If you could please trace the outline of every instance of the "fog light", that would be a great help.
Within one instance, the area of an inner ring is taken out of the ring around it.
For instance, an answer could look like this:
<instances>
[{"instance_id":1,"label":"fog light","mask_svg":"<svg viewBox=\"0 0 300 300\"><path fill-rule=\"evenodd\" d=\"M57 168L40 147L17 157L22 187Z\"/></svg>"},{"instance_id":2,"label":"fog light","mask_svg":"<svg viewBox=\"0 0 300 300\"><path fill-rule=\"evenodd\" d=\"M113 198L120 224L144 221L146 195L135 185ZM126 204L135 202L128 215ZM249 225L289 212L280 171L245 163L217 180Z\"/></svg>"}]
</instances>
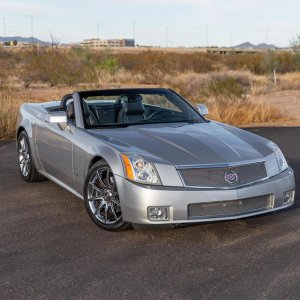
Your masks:
<instances>
[{"instance_id":1,"label":"fog light","mask_svg":"<svg viewBox=\"0 0 300 300\"><path fill-rule=\"evenodd\" d=\"M294 202L295 190L291 190L291 191L284 192L283 197L283 204L287 204L292 203Z\"/></svg>"},{"instance_id":2,"label":"fog light","mask_svg":"<svg viewBox=\"0 0 300 300\"><path fill-rule=\"evenodd\" d=\"M169 219L169 208L167 207L148 207L148 219L152 221L156 221L167 220Z\"/></svg>"}]
</instances>

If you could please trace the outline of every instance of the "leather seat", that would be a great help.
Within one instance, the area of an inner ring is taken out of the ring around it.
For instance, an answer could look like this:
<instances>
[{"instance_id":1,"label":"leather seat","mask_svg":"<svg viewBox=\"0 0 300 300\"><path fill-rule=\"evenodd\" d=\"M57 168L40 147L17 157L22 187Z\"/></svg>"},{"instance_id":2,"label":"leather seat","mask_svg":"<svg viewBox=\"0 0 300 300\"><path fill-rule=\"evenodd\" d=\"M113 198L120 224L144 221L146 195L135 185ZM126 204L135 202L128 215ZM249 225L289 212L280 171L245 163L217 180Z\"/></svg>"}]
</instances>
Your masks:
<instances>
[{"instance_id":1,"label":"leather seat","mask_svg":"<svg viewBox=\"0 0 300 300\"><path fill-rule=\"evenodd\" d=\"M118 123L134 123L144 119L145 108L142 102L142 97L139 95L130 95L127 101L122 101L122 107L118 115Z\"/></svg>"}]
</instances>

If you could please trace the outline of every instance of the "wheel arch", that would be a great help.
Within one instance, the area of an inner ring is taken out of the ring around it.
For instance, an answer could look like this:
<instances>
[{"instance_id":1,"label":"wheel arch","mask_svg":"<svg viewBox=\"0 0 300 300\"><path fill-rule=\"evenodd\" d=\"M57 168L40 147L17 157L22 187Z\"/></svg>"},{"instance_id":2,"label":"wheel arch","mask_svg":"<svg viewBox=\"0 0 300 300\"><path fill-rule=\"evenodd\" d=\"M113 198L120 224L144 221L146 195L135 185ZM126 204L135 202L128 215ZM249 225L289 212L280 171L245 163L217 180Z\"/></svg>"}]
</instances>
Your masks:
<instances>
[{"instance_id":1,"label":"wheel arch","mask_svg":"<svg viewBox=\"0 0 300 300\"><path fill-rule=\"evenodd\" d=\"M124 176L123 166L120 155L118 151L110 147L107 147L103 146L105 147L98 148L89 159L86 163L86 174L90 169L93 165L99 161L102 161L109 165L109 166L112 170L114 174L115 175Z\"/></svg>"},{"instance_id":2,"label":"wheel arch","mask_svg":"<svg viewBox=\"0 0 300 300\"><path fill-rule=\"evenodd\" d=\"M88 170L90 170L90 169L93 165L99 161L105 161L107 164L107 162L103 157L99 155L95 155L90 161L88 166Z\"/></svg>"},{"instance_id":3,"label":"wheel arch","mask_svg":"<svg viewBox=\"0 0 300 300\"><path fill-rule=\"evenodd\" d=\"M17 139L21 133L21 132L25 131L26 133L26 129L22 126L19 126L18 130L17 128Z\"/></svg>"}]
</instances>

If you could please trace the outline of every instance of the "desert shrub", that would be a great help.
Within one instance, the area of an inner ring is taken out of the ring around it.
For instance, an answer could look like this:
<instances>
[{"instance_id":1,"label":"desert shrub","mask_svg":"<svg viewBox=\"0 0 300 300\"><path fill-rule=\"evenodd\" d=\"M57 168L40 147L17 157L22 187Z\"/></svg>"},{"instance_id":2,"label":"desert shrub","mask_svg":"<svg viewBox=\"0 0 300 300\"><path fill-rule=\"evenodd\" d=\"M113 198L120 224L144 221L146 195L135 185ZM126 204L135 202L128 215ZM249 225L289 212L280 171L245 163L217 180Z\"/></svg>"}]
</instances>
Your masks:
<instances>
[{"instance_id":1,"label":"desert shrub","mask_svg":"<svg viewBox=\"0 0 300 300\"><path fill-rule=\"evenodd\" d=\"M168 87L176 91L184 97L191 101L195 103L200 102L203 96L201 93L201 89L205 88L209 84L210 80L210 76L207 74L200 74L193 72L189 72L185 73L181 73L174 75L166 75L161 83L161 86Z\"/></svg>"},{"instance_id":2,"label":"desert shrub","mask_svg":"<svg viewBox=\"0 0 300 300\"><path fill-rule=\"evenodd\" d=\"M256 53L254 54L240 54L238 55L234 54L230 54L223 57L223 61L224 65L226 65L228 69L233 70L242 70L249 71L255 74L263 74L263 71L261 67L262 54L260 53Z\"/></svg>"},{"instance_id":3,"label":"desert shrub","mask_svg":"<svg viewBox=\"0 0 300 300\"><path fill-rule=\"evenodd\" d=\"M246 89L233 78L226 78L220 80L220 79L210 82L206 88L202 89L202 94L207 97L214 97L221 100L226 99L225 101L228 101L235 100L238 98L242 99L244 98L246 93Z\"/></svg>"},{"instance_id":4,"label":"desert shrub","mask_svg":"<svg viewBox=\"0 0 300 300\"><path fill-rule=\"evenodd\" d=\"M274 121L282 120L283 118L282 114L277 109L262 101L255 101L246 98L242 101L236 101L233 103L229 101L220 101L220 98L210 97L206 102L209 108L210 113L209 118L217 121L224 122L230 124L236 125L240 125L256 123L266 123Z\"/></svg>"},{"instance_id":5,"label":"desert shrub","mask_svg":"<svg viewBox=\"0 0 300 300\"><path fill-rule=\"evenodd\" d=\"M300 70L300 50L299 50L295 51L295 52L293 56L293 60L294 68L297 72L298 71Z\"/></svg>"},{"instance_id":6,"label":"desert shrub","mask_svg":"<svg viewBox=\"0 0 300 300\"><path fill-rule=\"evenodd\" d=\"M273 72L274 70L278 70L279 66L279 62L276 55L275 51L272 51L268 50L263 54L261 63L261 67L265 74L269 74Z\"/></svg>"},{"instance_id":7,"label":"desert shrub","mask_svg":"<svg viewBox=\"0 0 300 300\"><path fill-rule=\"evenodd\" d=\"M262 75L258 76L246 71L229 71L217 72L213 71L208 73L203 74L193 73L195 72L180 73L173 75L165 75L163 80L160 85L174 89L185 97L194 102L198 102L202 99L206 98L212 95L216 97L216 94L226 95L232 97L232 95L239 97L242 95L259 95L268 93L274 89L274 84L270 78Z\"/></svg>"},{"instance_id":8,"label":"desert shrub","mask_svg":"<svg viewBox=\"0 0 300 300\"><path fill-rule=\"evenodd\" d=\"M115 74L116 72L119 68L118 60L115 58L111 58L100 62L99 67L105 72L107 72L111 74Z\"/></svg>"},{"instance_id":9,"label":"desert shrub","mask_svg":"<svg viewBox=\"0 0 300 300\"><path fill-rule=\"evenodd\" d=\"M250 73L238 71L239 72L213 72L205 74L190 73L180 74L177 76L166 76L164 84L174 89L181 94L192 103L206 103L210 111L209 118L219 121L231 124L245 124L267 122L279 120L283 118L279 111L268 104L260 101L254 101L246 95L249 90L254 94L260 94L266 92L258 89L266 86L269 84L265 76L255 76Z\"/></svg>"},{"instance_id":10,"label":"desert shrub","mask_svg":"<svg viewBox=\"0 0 300 300\"><path fill-rule=\"evenodd\" d=\"M94 55L91 49L84 47L76 46L72 46L69 50L69 55L74 57L75 58L79 59L85 63L87 63L91 62L94 56Z\"/></svg>"},{"instance_id":11,"label":"desert shrub","mask_svg":"<svg viewBox=\"0 0 300 300\"><path fill-rule=\"evenodd\" d=\"M128 80L134 84L134 78L138 78L138 83L147 84L161 84L166 76L176 76L180 74L215 74L214 80L218 80L218 77L231 76L241 85L249 90L254 84L252 75L269 75L275 68L278 74L300 70L300 56L297 51L293 52L275 52L271 51L253 54L227 55L218 55L201 52L168 52L153 50L145 51L119 52L108 49L97 51L76 46L69 49L54 47L47 49L41 47L19 50L15 52L0 50L0 62L2 67L8 65L5 69L10 71L1 74L1 81L3 86L13 77L15 81L21 80L27 88L31 83L44 83L54 86L61 84L66 85L75 85L79 83L105 83L106 79L114 82L125 81L124 74L129 74ZM264 90L260 85L257 90L266 91L270 90L269 84ZM121 79L115 78L119 74L123 74Z\"/></svg>"},{"instance_id":12,"label":"desert shrub","mask_svg":"<svg viewBox=\"0 0 300 300\"><path fill-rule=\"evenodd\" d=\"M284 51L280 52L277 52L276 54L276 58L278 63L277 67L277 71L280 73L286 73L295 71L294 54L295 53Z\"/></svg>"},{"instance_id":13,"label":"desert shrub","mask_svg":"<svg viewBox=\"0 0 300 300\"><path fill-rule=\"evenodd\" d=\"M11 91L2 89L0 92L0 139L1 139L13 136L17 117L17 113L19 104L16 100L13 93Z\"/></svg>"},{"instance_id":14,"label":"desert shrub","mask_svg":"<svg viewBox=\"0 0 300 300\"><path fill-rule=\"evenodd\" d=\"M22 102L17 96L17 94L15 90L11 88L7 88L0 90L0 140L4 138L10 138L15 136L16 124L17 116L19 108L19 107L22 103Z\"/></svg>"},{"instance_id":15,"label":"desert shrub","mask_svg":"<svg viewBox=\"0 0 300 300\"><path fill-rule=\"evenodd\" d=\"M2 65L0 69L0 88L3 88L5 86L9 76L9 71Z\"/></svg>"},{"instance_id":16,"label":"desert shrub","mask_svg":"<svg viewBox=\"0 0 300 300\"><path fill-rule=\"evenodd\" d=\"M59 84L63 84L72 86L85 81L87 73L85 65L83 61L75 55L61 51L54 51L46 49L40 49L38 53L30 51L24 52L23 61L21 68L20 77L26 88L33 82L40 82L49 84L51 86L56 86Z\"/></svg>"},{"instance_id":17,"label":"desert shrub","mask_svg":"<svg viewBox=\"0 0 300 300\"><path fill-rule=\"evenodd\" d=\"M272 75L273 70L277 70L278 78L278 89L298 88L298 81L294 83L290 82L289 76L281 77L281 74L294 72L300 68L300 55L297 50L289 52L270 51L253 54L227 55L218 55L201 52L167 52L154 50L144 51L120 52L107 49L97 51L76 46L69 49L55 47L49 48L37 47L30 49L18 49L18 51L9 51L0 48L0 86L22 82L26 88L33 84L40 83L55 86L61 85L70 86L75 86L79 84L87 84L102 86L106 84L150 84L170 87L176 90L193 101L197 101L220 88L221 93L237 84L243 88L244 94L261 95L276 89ZM294 74L290 77L296 78Z\"/></svg>"},{"instance_id":18,"label":"desert shrub","mask_svg":"<svg viewBox=\"0 0 300 300\"><path fill-rule=\"evenodd\" d=\"M20 60L19 56L16 53L9 51L6 50L0 46L0 88L4 87L9 83L10 77L16 75L18 70L17 69L17 65Z\"/></svg>"},{"instance_id":19,"label":"desert shrub","mask_svg":"<svg viewBox=\"0 0 300 300\"><path fill-rule=\"evenodd\" d=\"M273 81L274 80L269 77L262 75L258 75L260 76L253 76L251 80L250 81L250 94L254 96L256 96L266 94L270 92L274 89L274 85Z\"/></svg>"},{"instance_id":20,"label":"desert shrub","mask_svg":"<svg viewBox=\"0 0 300 300\"><path fill-rule=\"evenodd\" d=\"M166 74L173 74L179 72L183 73L186 72L192 72L203 73L214 70L214 65L218 62L219 58L206 53L196 53L198 52L186 53L167 52L159 51L152 51L150 50L137 53L121 53L115 54L119 61L121 67L129 71L136 72L143 72L154 69L159 70L159 72Z\"/></svg>"},{"instance_id":21,"label":"desert shrub","mask_svg":"<svg viewBox=\"0 0 300 300\"><path fill-rule=\"evenodd\" d=\"M299 90L300 88L300 72L294 72L292 73L280 74L278 77L278 84L277 89L280 90Z\"/></svg>"},{"instance_id":22,"label":"desert shrub","mask_svg":"<svg viewBox=\"0 0 300 300\"><path fill-rule=\"evenodd\" d=\"M224 65L226 65L229 70L242 70L249 71L254 74L259 75L268 74L275 69L281 73L290 72L295 70L294 59L294 54L290 52L268 51L252 54L241 54L237 55L233 54L224 56L223 61Z\"/></svg>"}]
</instances>

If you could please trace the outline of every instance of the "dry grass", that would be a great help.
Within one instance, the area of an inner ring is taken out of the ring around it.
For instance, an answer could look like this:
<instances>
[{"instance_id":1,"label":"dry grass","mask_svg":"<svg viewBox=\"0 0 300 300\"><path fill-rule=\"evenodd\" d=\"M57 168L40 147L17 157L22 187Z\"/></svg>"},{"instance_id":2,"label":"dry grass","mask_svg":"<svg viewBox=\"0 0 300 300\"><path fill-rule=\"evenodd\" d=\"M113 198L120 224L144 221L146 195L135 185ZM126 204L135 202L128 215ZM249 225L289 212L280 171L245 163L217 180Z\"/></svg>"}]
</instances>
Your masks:
<instances>
[{"instance_id":1,"label":"dry grass","mask_svg":"<svg viewBox=\"0 0 300 300\"><path fill-rule=\"evenodd\" d=\"M0 140L7 138L13 138L15 135L17 117L19 108L21 104L29 102L37 102L48 101L51 99L58 99L67 91L65 90L62 91L58 89L49 90L49 88L46 93L39 89L36 94L32 91L24 92L19 92L14 89L9 88L0 90Z\"/></svg>"},{"instance_id":2,"label":"dry grass","mask_svg":"<svg viewBox=\"0 0 300 300\"><path fill-rule=\"evenodd\" d=\"M189 95L192 101L199 101L199 99L203 99L203 95L202 90L206 87L213 82L226 80L231 79L241 86L245 89L245 93L250 95L257 96L269 93L274 89L274 84L271 78L264 75L255 75L248 71L224 71L218 72L214 71L203 74L191 72L188 72L175 75L165 75L162 81L163 85L171 87L175 89L184 95Z\"/></svg>"},{"instance_id":3,"label":"dry grass","mask_svg":"<svg viewBox=\"0 0 300 300\"><path fill-rule=\"evenodd\" d=\"M0 103L1 107L0 112L0 139L12 137L14 135L15 131L15 126L17 117L18 109L20 105L22 102L17 100L13 91L7 90L9 91L0 91Z\"/></svg>"},{"instance_id":4,"label":"dry grass","mask_svg":"<svg viewBox=\"0 0 300 300\"><path fill-rule=\"evenodd\" d=\"M299 90L300 88L300 72L291 72L293 73L288 73L279 75L278 78L278 84L277 89L282 91L285 90Z\"/></svg>"},{"instance_id":5,"label":"dry grass","mask_svg":"<svg viewBox=\"0 0 300 300\"><path fill-rule=\"evenodd\" d=\"M210 113L209 117L211 119L229 124L238 125L243 125L257 123L268 123L277 121L284 121L286 117L284 117L279 110L264 102L259 100L254 101L249 99L244 100L233 103L225 101L221 101L215 98L209 98L206 102L209 108Z\"/></svg>"}]
</instances>

